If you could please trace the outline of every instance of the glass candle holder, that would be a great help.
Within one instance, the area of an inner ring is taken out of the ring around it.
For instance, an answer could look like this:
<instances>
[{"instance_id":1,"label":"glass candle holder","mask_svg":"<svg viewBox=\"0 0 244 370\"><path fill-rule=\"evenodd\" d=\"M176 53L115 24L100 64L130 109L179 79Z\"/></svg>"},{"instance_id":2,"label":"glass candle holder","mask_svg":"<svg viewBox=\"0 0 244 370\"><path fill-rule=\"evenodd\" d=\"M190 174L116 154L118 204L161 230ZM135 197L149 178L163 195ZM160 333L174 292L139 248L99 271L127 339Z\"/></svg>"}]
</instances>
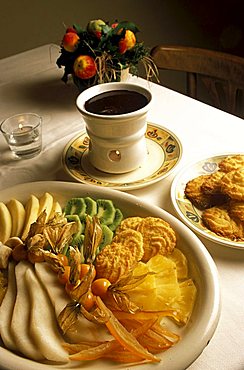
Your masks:
<instances>
[{"instance_id":1,"label":"glass candle holder","mask_svg":"<svg viewBox=\"0 0 244 370\"><path fill-rule=\"evenodd\" d=\"M24 159L31 158L35 156L41 152L42 146L42 118L38 115L34 113L24 113L12 116L4 120L0 125L0 129L4 136L8 144L10 149L15 157L20 159Z\"/></svg>"}]
</instances>

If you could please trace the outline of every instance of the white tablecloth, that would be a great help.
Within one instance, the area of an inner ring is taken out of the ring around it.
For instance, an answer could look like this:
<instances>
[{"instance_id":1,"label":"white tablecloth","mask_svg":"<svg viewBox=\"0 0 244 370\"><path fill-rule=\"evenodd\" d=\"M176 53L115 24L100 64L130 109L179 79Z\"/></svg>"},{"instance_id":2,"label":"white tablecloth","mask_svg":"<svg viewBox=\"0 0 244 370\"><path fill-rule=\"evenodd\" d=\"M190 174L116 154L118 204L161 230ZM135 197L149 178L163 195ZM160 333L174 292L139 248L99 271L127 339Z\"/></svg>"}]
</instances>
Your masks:
<instances>
[{"instance_id":1,"label":"white tablecloth","mask_svg":"<svg viewBox=\"0 0 244 370\"><path fill-rule=\"evenodd\" d=\"M3 137L0 137L0 190L19 183L43 180L55 180L74 181L65 172L62 167L61 158L66 143L84 128L84 124L75 104L75 100L78 94L76 88L71 84L66 85L60 81L62 73L55 64L58 53L58 47L54 45L47 45L4 59L0 60L0 116L1 120L13 114L30 111L40 114L43 118L43 152L35 158L23 161L13 160ZM180 94L171 90L135 77L131 77L130 81L149 87L153 94L153 106L148 115L148 121L166 127L177 135L183 145L183 154L180 164L175 172L163 180L142 189L129 192L176 215L170 199L170 187L175 173L185 165L193 161L221 153L232 152L244 152L244 122L240 119ZM244 370L244 353L243 349L244 335L244 251L224 247L202 239L216 263L219 272L222 295L222 311L218 327L212 339L201 355L188 369L193 370Z\"/></svg>"}]
</instances>

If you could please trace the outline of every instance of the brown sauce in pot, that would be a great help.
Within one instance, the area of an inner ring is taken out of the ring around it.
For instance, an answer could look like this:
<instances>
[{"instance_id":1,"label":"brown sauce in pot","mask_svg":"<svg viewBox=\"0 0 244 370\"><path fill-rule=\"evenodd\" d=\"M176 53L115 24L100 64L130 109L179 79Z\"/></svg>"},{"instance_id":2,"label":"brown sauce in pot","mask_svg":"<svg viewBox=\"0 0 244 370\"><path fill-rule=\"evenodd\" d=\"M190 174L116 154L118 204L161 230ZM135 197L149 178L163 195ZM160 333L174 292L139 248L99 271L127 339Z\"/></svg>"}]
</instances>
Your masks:
<instances>
[{"instance_id":1,"label":"brown sauce in pot","mask_svg":"<svg viewBox=\"0 0 244 370\"><path fill-rule=\"evenodd\" d=\"M93 113L100 115L117 115L124 114L136 111L142 108L148 104L148 98L142 94L135 91L125 90L111 90L113 91L108 91L97 95L91 98L85 102L85 108L88 112Z\"/></svg>"}]
</instances>

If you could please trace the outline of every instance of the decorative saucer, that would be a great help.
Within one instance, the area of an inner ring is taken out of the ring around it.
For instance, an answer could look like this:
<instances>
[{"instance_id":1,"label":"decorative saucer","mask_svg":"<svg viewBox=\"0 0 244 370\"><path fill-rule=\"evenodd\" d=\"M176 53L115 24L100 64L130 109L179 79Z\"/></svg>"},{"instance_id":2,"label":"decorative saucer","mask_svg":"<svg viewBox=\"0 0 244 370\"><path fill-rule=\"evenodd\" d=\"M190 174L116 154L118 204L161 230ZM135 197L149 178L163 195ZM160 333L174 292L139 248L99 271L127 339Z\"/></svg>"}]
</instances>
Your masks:
<instances>
[{"instance_id":1,"label":"decorative saucer","mask_svg":"<svg viewBox=\"0 0 244 370\"><path fill-rule=\"evenodd\" d=\"M112 174L103 172L97 169L90 164L88 157L89 138L85 130L74 137L66 146L64 150L62 159L65 170L77 181L88 184L112 188L119 190L130 190L144 187L154 183L164 178L169 175L180 161L182 154L182 146L178 138L172 132L165 128L151 123L147 123L147 130L145 135L147 144L147 157L143 164L137 169L128 173L118 174Z\"/></svg>"},{"instance_id":2,"label":"decorative saucer","mask_svg":"<svg viewBox=\"0 0 244 370\"><path fill-rule=\"evenodd\" d=\"M177 174L172 183L171 190L171 199L174 207L178 215L185 224L195 232L201 236L211 241L231 248L244 249L244 241L235 241L219 236L208 229L202 222L202 211L196 208L185 195L185 187L188 181L201 175L208 175L214 173L219 169L218 164L229 155L235 155L241 153L223 153L194 162L187 166L181 169L181 171Z\"/></svg>"}]
</instances>

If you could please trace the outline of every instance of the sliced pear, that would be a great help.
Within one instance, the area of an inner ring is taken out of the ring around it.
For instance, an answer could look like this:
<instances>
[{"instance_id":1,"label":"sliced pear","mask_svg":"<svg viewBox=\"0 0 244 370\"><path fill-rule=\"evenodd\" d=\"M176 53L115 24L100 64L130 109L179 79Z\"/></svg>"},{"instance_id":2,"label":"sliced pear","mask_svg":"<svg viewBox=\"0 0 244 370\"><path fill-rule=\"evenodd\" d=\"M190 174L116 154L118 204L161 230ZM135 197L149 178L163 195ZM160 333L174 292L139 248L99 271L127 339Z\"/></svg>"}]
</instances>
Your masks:
<instances>
[{"instance_id":1,"label":"sliced pear","mask_svg":"<svg viewBox=\"0 0 244 370\"><path fill-rule=\"evenodd\" d=\"M64 289L63 285L61 284L57 278L57 274L52 270L48 264L48 263L43 262L45 263L36 263L35 266L35 271L37 276L39 280L45 288L50 300L51 301L55 311L57 317L66 305L70 302L70 298L69 297Z\"/></svg>"},{"instance_id":2,"label":"sliced pear","mask_svg":"<svg viewBox=\"0 0 244 370\"><path fill-rule=\"evenodd\" d=\"M6 245L1 242L0 243L0 271L1 273L1 269L6 269L8 266L8 262L10 257L12 253L12 249ZM0 291L1 289L1 284L0 286Z\"/></svg>"},{"instance_id":3,"label":"sliced pear","mask_svg":"<svg viewBox=\"0 0 244 370\"><path fill-rule=\"evenodd\" d=\"M0 307L0 332L2 340L5 346L10 350L17 351L18 349L13 336L10 329L10 325L12 317L13 309L15 303L16 295L16 291L15 268L15 262L10 262L8 266L8 285L6 293Z\"/></svg>"},{"instance_id":4,"label":"sliced pear","mask_svg":"<svg viewBox=\"0 0 244 370\"><path fill-rule=\"evenodd\" d=\"M39 198L39 206L38 217L45 209L46 214L46 218L45 221L47 221L49 219L51 211L52 211L53 205L53 197L50 193L46 192Z\"/></svg>"},{"instance_id":5,"label":"sliced pear","mask_svg":"<svg viewBox=\"0 0 244 370\"><path fill-rule=\"evenodd\" d=\"M35 263L35 271L38 278L42 285L45 289L54 308L57 317L67 304L71 302L70 297L66 293L62 284L61 285L57 278L57 275L50 267L47 263ZM77 343L89 340L93 341L104 340L110 340L111 338L106 329L106 326L101 326L89 321L80 315L79 318L72 328L66 332L65 337L69 342Z\"/></svg>"},{"instance_id":6,"label":"sliced pear","mask_svg":"<svg viewBox=\"0 0 244 370\"><path fill-rule=\"evenodd\" d=\"M22 239L25 240L28 234L30 227L31 224L36 221L37 217L38 217L39 205L39 201L37 197L33 195L32 194L26 204L25 209L26 214L25 215L25 220L24 227L22 233Z\"/></svg>"},{"instance_id":7,"label":"sliced pear","mask_svg":"<svg viewBox=\"0 0 244 370\"><path fill-rule=\"evenodd\" d=\"M56 213L62 214L63 213L62 208L59 202L57 201L53 201L53 205L49 218L50 220L54 215Z\"/></svg>"},{"instance_id":8,"label":"sliced pear","mask_svg":"<svg viewBox=\"0 0 244 370\"><path fill-rule=\"evenodd\" d=\"M11 214L10 213L6 205L2 202L0 202L0 226L1 224L0 231L0 240L3 244L11 236L12 222Z\"/></svg>"},{"instance_id":9,"label":"sliced pear","mask_svg":"<svg viewBox=\"0 0 244 370\"><path fill-rule=\"evenodd\" d=\"M58 330L56 318L54 310L50 300L47 294L42 285L38 279L34 271L30 269L26 272L25 279L28 285L29 292L31 300L31 307L32 307L29 326L30 334L34 339L43 355L47 359L52 361L63 362L68 362L68 354L63 348L61 344L62 340L63 340Z\"/></svg>"},{"instance_id":10,"label":"sliced pear","mask_svg":"<svg viewBox=\"0 0 244 370\"><path fill-rule=\"evenodd\" d=\"M32 338L29 332L29 324L31 309L32 309L30 300L28 292L28 288L24 278L27 271L32 269L30 263L26 261L20 261L15 268L16 283L17 291L15 303L14 305L10 329L15 341L17 347L19 352L31 359L36 360L40 360L44 358Z\"/></svg>"},{"instance_id":11,"label":"sliced pear","mask_svg":"<svg viewBox=\"0 0 244 370\"><path fill-rule=\"evenodd\" d=\"M22 203L19 201L15 199L11 199L6 205L11 215L12 221L12 227L11 236L20 236L24 225L25 219L25 209Z\"/></svg>"}]
</instances>

